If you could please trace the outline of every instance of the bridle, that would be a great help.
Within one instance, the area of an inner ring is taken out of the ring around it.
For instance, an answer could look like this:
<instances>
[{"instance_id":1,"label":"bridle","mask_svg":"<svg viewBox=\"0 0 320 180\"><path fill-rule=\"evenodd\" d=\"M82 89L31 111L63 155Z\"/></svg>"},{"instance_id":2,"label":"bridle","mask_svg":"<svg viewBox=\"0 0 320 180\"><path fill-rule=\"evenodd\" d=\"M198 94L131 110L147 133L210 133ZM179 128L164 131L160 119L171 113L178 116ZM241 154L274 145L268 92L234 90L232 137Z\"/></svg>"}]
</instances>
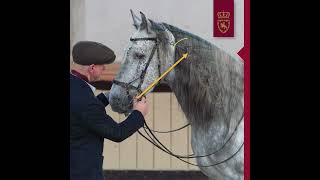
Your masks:
<instances>
[{"instance_id":1,"label":"bridle","mask_svg":"<svg viewBox=\"0 0 320 180\"><path fill-rule=\"evenodd\" d=\"M146 72L154 55L156 50L157 50L157 57L159 62L158 66L159 76L160 74L160 66L159 47L159 42L156 36L153 38L130 38L130 41L154 41L155 43L153 47L150 55L146 63L145 67L141 73L139 77L133 80L128 83L119 81L115 79L114 81L113 79L113 83L125 89L129 101L133 99L132 98L130 95L130 89L132 89L136 90L140 93L142 92L141 87L144 81ZM132 85L131 84L138 80L140 80L140 81L137 87L136 87ZM131 102L128 104L131 105Z\"/></svg>"},{"instance_id":2,"label":"bridle","mask_svg":"<svg viewBox=\"0 0 320 180\"><path fill-rule=\"evenodd\" d=\"M186 125L182 127L175 130L167 131L163 132L150 129L148 125L144 123L145 127L144 128L145 133L150 137L148 138L144 135L138 130L138 133L148 141L161 150L166 153L177 158L182 161L186 163L194 166L203 167L209 167L224 163L232 158L240 151L244 144L244 141L242 144L236 152L226 159L217 163L209 165L199 165L191 163L183 159L184 158L198 158L210 156L215 154L224 148L225 146L230 140L233 136L237 129L244 116L244 112L243 110L242 115L237 124L234 130L226 141L220 148L213 152L209 154L196 156L193 154L184 156L178 155L177 155L172 152L159 141L152 132L165 133L167 133L177 131L182 129L190 125L189 123ZM156 50L157 50L158 66L159 75L161 74L160 69L159 45L159 42L156 36L152 38L130 38L130 41L154 41L155 43L153 47L150 55L146 63L145 67L141 73L139 77L127 83L116 80L117 79L113 80L113 83L125 89L129 102L130 100L129 106L130 106L133 99L130 95L130 89L132 89L136 90L140 93L142 92L141 87L144 81L145 75L148 68ZM138 80L140 80L140 81L137 87L136 87L131 84Z\"/></svg>"}]
</instances>

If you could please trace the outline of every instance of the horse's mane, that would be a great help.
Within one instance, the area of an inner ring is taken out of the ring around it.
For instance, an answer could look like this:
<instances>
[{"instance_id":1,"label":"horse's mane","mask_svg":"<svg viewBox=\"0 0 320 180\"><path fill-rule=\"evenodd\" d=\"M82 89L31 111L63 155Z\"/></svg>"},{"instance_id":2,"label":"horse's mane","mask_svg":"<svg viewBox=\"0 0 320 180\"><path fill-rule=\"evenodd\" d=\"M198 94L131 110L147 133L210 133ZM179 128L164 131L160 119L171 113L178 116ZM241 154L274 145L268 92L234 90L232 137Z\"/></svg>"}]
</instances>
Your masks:
<instances>
[{"instance_id":1,"label":"horse's mane","mask_svg":"<svg viewBox=\"0 0 320 180\"><path fill-rule=\"evenodd\" d=\"M238 93L244 89L238 85L239 77L243 79L243 75L238 73L233 69L236 63L231 63L231 61L237 61L229 55L211 43L198 36L180 29L174 26L164 23L159 24L152 22L152 28L157 31L160 37L165 28L171 32L177 41L183 38L188 38L188 40L184 40L176 45L175 58L176 60L180 58L184 52L188 52L188 58L185 60L175 68L175 81L170 86L175 93L181 107L191 124L196 121L200 124L206 125L210 121L214 119L217 120L220 118L225 119L229 119L231 112L238 104Z\"/></svg>"}]
</instances>

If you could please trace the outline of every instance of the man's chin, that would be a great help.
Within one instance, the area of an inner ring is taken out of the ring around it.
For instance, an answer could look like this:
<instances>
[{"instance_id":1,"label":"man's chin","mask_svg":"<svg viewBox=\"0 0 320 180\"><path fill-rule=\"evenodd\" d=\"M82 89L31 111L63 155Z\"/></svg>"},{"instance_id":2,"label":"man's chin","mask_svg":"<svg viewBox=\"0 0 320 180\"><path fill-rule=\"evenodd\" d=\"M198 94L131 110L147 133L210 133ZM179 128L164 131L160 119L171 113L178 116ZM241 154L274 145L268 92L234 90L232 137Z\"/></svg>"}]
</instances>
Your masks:
<instances>
[{"instance_id":1,"label":"man's chin","mask_svg":"<svg viewBox=\"0 0 320 180\"><path fill-rule=\"evenodd\" d=\"M118 109L114 109L112 108L113 111L118 113L121 114L125 114L125 116L127 116L133 111L131 110L126 110Z\"/></svg>"},{"instance_id":2,"label":"man's chin","mask_svg":"<svg viewBox=\"0 0 320 180\"><path fill-rule=\"evenodd\" d=\"M99 77L92 79L92 82L95 82L103 80Z\"/></svg>"}]
</instances>

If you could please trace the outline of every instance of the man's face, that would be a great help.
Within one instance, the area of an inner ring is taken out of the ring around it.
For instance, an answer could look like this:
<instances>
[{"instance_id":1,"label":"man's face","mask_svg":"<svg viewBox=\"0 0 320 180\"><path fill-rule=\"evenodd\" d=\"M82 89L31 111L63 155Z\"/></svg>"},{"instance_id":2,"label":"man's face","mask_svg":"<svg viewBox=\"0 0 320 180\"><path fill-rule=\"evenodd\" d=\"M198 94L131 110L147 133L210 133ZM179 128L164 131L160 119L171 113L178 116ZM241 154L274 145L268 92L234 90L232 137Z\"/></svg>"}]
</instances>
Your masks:
<instances>
[{"instance_id":1,"label":"man's face","mask_svg":"<svg viewBox=\"0 0 320 180\"><path fill-rule=\"evenodd\" d=\"M101 78L100 77L105 69L105 65L96 65L92 64L91 66L90 64L89 70L91 78L91 81L97 81Z\"/></svg>"}]
</instances>

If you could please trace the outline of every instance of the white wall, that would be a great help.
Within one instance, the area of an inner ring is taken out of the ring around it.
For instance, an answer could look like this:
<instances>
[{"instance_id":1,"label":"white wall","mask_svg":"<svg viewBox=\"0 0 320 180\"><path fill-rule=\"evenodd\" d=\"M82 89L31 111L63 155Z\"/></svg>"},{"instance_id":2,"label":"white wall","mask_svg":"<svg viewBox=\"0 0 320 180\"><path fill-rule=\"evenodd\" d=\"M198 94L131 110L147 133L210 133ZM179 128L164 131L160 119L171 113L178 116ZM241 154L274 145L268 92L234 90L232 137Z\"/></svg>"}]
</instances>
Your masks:
<instances>
[{"instance_id":1,"label":"white wall","mask_svg":"<svg viewBox=\"0 0 320 180\"><path fill-rule=\"evenodd\" d=\"M91 40L100 42L108 46L114 50L117 57L116 61L121 61L122 59L123 52L129 40L129 38L134 31L132 24L132 19L130 13L130 8L138 15L141 10L148 18L158 22L164 22L173 25L197 35L222 48L234 55L243 47L243 34L244 28L243 26L244 8L243 0L235 0L235 37L231 38L213 38L213 0L133 0L70 0L76 2L76 3L71 4L71 24L73 27L74 34L73 38L75 42L79 40Z\"/></svg>"},{"instance_id":2,"label":"white wall","mask_svg":"<svg viewBox=\"0 0 320 180\"><path fill-rule=\"evenodd\" d=\"M71 40L70 46L72 47L75 41L84 40L86 36L85 31L86 26L85 19L85 0L70 0L70 42Z\"/></svg>"}]
</instances>

